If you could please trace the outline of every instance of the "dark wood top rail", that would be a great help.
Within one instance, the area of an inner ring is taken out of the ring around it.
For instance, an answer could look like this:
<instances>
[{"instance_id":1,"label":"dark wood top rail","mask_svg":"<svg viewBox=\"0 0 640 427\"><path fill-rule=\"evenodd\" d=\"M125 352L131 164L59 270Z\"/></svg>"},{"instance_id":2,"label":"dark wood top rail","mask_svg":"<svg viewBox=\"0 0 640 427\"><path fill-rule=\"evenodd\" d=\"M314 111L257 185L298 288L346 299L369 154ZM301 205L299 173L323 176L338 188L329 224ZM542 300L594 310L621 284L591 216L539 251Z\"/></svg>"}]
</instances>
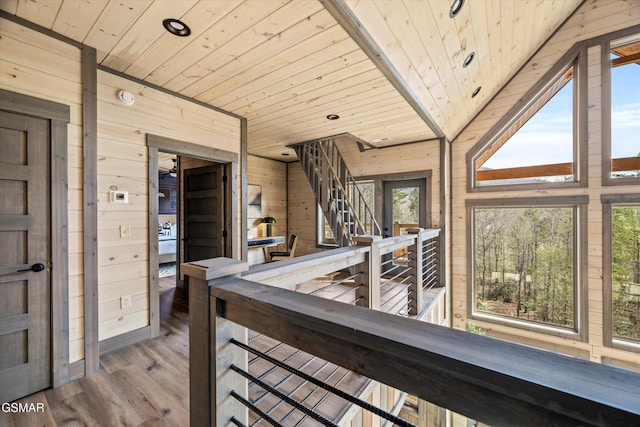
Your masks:
<instances>
[{"instance_id":1,"label":"dark wood top rail","mask_svg":"<svg viewBox=\"0 0 640 427\"><path fill-rule=\"evenodd\" d=\"M209 290L214 308L217 300L218 316L262 333L356 372L472 418L493 425L543 426L570 425L630 426L640 424L640 374L596 363L435 325L259 284L235 277L211 281Z\"/></svg>"}]
</instances>

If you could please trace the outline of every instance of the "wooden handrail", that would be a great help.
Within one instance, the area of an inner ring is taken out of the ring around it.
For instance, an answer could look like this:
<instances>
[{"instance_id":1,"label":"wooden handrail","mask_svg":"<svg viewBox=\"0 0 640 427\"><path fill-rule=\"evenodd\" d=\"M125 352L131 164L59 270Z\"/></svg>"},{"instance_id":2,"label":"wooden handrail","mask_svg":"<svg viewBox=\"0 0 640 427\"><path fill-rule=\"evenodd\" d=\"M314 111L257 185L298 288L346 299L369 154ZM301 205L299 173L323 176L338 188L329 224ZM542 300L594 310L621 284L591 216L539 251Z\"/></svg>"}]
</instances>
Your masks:
<instances>
[{"instance_id":1,"label":"wooden handrail","mask_svg":"<svg viewBox=\"0 0 640 427\"><path fill-rule=\"evenodd\" d=\"M640 406L637 399L640 394L640 374L617 368L491 338L413 320L259 284L238 277L209 281L209 292L217 308L217 316L246 327L351 370L477 420L494 425L538 426L543 425L636 425L640 417Z\"/></svg>"},{"instance_id":2,"label":"wooden handrail","mask_svg":"<svg viewBox=\"0 0 640 427\"><path fill-rule=\"evenodd\" d=\"M476 181L486 181L508 179L535 178L541 177L573 175L573 163L559 163L557 164L541 165L499 169L481 170L476 171ZM640 170L640 157L630 157L628 158L620 158L612 159L612 172Z\"/></svg>"}]
</instances>

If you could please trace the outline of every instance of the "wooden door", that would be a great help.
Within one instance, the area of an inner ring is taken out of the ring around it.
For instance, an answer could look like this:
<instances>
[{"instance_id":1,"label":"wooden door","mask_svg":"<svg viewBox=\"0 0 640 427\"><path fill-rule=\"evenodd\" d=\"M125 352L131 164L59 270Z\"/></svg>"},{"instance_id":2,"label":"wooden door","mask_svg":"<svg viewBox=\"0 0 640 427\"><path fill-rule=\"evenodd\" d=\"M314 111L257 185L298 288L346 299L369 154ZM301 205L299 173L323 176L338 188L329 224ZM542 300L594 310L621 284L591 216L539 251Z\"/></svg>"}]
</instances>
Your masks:
<instances>
[{"instance_id":1,"label":"wooden door","mask_svg":"<svg viewBox=\"0 0 640 427\"><path fill-rule=\"evenodd\" d=\"M223 165L216 164L214 165L184 170L184 261L187 262L225 256L224 215L224 202Z\"/></svg>"},{"instance_id":2,"label":"wooden door","mask_svg":"<svg viewBox=\"0 0 640 427\"><path fill-rule=\"evenodd\" d=\"M0 385L0 402L8 402L51 386L50 284L49 265L50 259L49 144L49 121L0 111Z\"/></svg>"}]
</instances>

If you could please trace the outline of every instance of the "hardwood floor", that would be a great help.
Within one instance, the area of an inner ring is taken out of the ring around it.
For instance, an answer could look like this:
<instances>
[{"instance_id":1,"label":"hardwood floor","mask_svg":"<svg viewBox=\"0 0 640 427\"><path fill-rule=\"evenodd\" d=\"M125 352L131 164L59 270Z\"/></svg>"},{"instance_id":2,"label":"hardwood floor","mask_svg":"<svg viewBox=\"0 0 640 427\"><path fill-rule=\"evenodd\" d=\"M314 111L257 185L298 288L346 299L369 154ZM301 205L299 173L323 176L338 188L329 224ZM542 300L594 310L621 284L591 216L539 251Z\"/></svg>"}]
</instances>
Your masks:
<instances>
[{"instance_id":1,"label":"hardwood floor","mask_svg":"<svg viewBox=\"0 0 640 427\"><path fill-rule=\"evenodd\" d=\"M188 426L189 422L188 309L181 295L181 289L170 288L161 294L161 305L164 309L161 318L161 336L108 354L101 357L101 368L98 373L55 389L46 390L21 399L18 403L44 403L44 412L16 413L0 412L0 427L41 426L51 427L60 426L142 426Z\"/></svg>"},{"instance_id":2,"label":"hardwood floor","mask_svg":"<svg viewBox=\"0 0 640 427\"><path fill-rule=\"evenodd\" d=\"M44 412L18 413L6 413L0 410L0 427L43 426L51 427L64 426L189 426L189 391L188 306L183 297L183 287L175 287L175 277L160 278L161 333L159 337L102 356L100 372L58 388L43 391L17 401L22 404L43 404ZM360 396L368 383L367 379L263 336L251 334L250 345L354 396ZM249 371L286 394L290 394L329 419L339 419L349 406L345 401L289 374L265 361L250 355ZM248 388L250 398L256 401L256 405L287 425L311 426L317 423L271 395L266 395L263 388L251 383ZM298 291L350 303L355 303L355 285L352 279L327 287L347 275L335 274L315 279L300 285ZM250 422L256 422L257 416L250 412Z\"/></svg>"}]
</instances>

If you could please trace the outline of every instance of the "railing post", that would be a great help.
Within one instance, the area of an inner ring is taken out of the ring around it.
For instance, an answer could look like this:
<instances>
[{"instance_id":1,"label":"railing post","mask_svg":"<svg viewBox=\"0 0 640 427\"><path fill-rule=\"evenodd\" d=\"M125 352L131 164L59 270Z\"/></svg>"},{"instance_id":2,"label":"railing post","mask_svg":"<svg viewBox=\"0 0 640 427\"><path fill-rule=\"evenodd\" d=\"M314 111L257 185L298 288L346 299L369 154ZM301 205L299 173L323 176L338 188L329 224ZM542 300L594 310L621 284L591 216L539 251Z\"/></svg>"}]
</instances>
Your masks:
<instances>
[{"instance_id":1,"label":"railing post","mask_svg":"<svg viewBox=\"0 0 640 427\"><path fill-rule=\"evenodd\" d=\"M408 265L410 269L410 274L414 277L410 280L409 293L409 315L417 315L423 310L423 294L422 290L423 286L423 237L422 233L423 229L419 228L409 229L407 234L414 234L416 238L413 244L408 247Z\"/></svg>"},{"instance_id":2,"label":"railing post","mask_svg":"<svg viewBox=\"0 0 640 427\"><path fill-rule=\"evenodd\" d=\"M380 236L356 236L353 238L357 246L368 246L370 249L366 256L365 261L359 266L355 266L361 268L362 273L357 280L358 287L355 295L359 298L357 305L369 308L375 310L380 310L380 286L381 264L379 242L383 238Z\"/></svg>"},{"instance_id":3,"label":"railing post","mask_svg":"<svg viewBox=\"0 0 640 427\"><path fill-rule=\"evenodd\" d=\"M189 296L189 356L190 400L190 426L220 426L227 425L233 416L246 426L248 418L247 408L229 394L233 390L243 397L247 397L247 381L229 369L231 363L246 370L247 366L246 352L228 342L232 338L247 343L247 329L223 318L218 314L224 314L224 302L210 296L209 287L229 276L237 276L248 269L248 263L226 258L211 259L182 264L181 268L185 275L189 276L190 291Z\"/></svg>"}]
</instances>

